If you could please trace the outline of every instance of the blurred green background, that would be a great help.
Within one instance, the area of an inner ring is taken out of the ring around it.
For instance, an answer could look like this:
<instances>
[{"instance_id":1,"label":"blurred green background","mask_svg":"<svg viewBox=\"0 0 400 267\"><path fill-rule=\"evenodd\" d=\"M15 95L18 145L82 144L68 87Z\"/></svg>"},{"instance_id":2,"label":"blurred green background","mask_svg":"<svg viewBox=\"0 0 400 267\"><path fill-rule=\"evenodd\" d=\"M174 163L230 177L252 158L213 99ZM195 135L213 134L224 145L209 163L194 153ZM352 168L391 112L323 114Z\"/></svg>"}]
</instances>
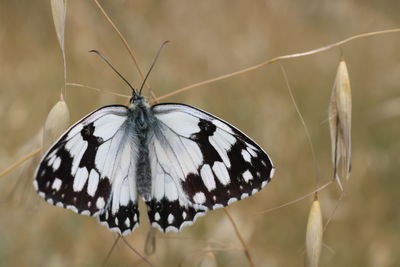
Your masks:
<instances>
[{"instance_id":1,"label":"blurred green background","mask_svg":"<svg viewBox=\"0 0 400 267\"><path fill-rule=\"evenodd\" d=\"M342 202L325 232L321 266L400 266L400 183L398 167L400 163L399 119L400 111L400 33L357 40L321 54L289 60L282 63L286 71L295 97L309 129L316 152L321 184L329 181L332 175L329 132L327 118L329 99L340 54L346 59L353 91L353 171ZM250 66L276 56L305 51L335 42L355 34L398 27L400 23L400 1L315 0L307 1L137 1L115 0L102 3L135 52L142 70L147 69L163 40L171 41L163 53L148 81L157 97L178 88ZM305 133L291 100L278 63L225 80L209 84L167 99L168 102L182 102L208 111L237 126L259 143L271 156L277 168L273 181L258 194L233 205L229 208L248 246L256 266L303 266L304 236L311 198L269 213L260 212L300 197L315 189L315 167ZM37 147L37 136L51 107L58 101L60 89L63 85L63 64L51 14L50 1L0 1L0 171ZM95 218L78 215L46 203L34 193L31 185L34 163L29 162L9 175L0 178L0 266L101 266L116 236L98 224ZM92 1L69 1L66 26L67 80L130 95L130 89L97 57L86 51L98 48L138 88L141 80L124 46ZM213 249L218 266L246 266L247 262L234 231L223 211L219 210L209 213L181 232L168 234L156 233L156 252L148 258L155 266L198 266L205 259L207 247ZM127 99L82 88L69 87L66 100L71 112L71 124L93 110L107 104L127 103ZM106 266L146 266L120 241ZM340 193L335 183L319 194L325 220L330 217ZM149 227L143 212L142 225L126 239L142 254Z\"/></svg>"}]
</instances>

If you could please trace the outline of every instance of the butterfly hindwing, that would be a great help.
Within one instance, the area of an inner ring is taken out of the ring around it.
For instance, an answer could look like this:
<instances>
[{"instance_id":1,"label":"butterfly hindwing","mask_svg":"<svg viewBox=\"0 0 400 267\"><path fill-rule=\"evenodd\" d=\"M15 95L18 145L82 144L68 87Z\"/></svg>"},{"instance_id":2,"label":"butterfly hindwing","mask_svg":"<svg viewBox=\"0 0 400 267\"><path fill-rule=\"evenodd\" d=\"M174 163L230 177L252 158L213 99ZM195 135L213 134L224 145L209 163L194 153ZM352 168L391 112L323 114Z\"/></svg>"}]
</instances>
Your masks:
<instances>
[{"instance_id":1,"label":"butterfly hindwing","mask_svg":"<svg viewBox=\"0 0 400 267\"><path fill-rule=\"evenodd\" d=\"M274 172L274 168L267 154L252 140L235 128L220 119L200 110L181 104L160 104L152 107L155 116L158 120L154 131L154 135L149 145L150 157L153 161L151 165L152 175L152 203L158 203L160 207L171 205L176 208L169 209L164 213L159 212L158 221L154 216L150 216L151 222L159 226L165 231L169 226L178 230L189 222L190 218L182 219L182 214L193 214L192 218L196 218L196 213L202 214L207 210L222 207L256 193L269 182ZM168 218L175 219L174 224L168 223ZM154 209L154 205L150 205L150 211Z\"/></svg>"},{"instance_id":2,"label":"butterfly hindwing","mask_svg":"<svg viewBox=\"0 0 400 267\"><path fill-rule=\"evenodd\" d=\"M126 208L137 210L137 197L135 186L129 187L133 182L125 178L132 174L131 168L135 163L131 158L131 154L121 153L121 146L126 143L130 143L125 134L124 127L128 110L126 106L106 106L90 114L71 127L50 149L44 156L36 172L36 179L34 184L39 194L52 204L73 210L78 213L87 215L100 216L100 220L106 222L110 228L118 227L121 231L134 228L138 218L134 211L127 215ZM124 219L120 224L115 218Z\"/></svg>"},{"instance_id":3,"label":"butterfly hindwing","mask_svg":"<svg viewBox=\"0 0 400 267\"><path fill-rule=\"evenodd\" d=\"M171 151L170 147L162 145L155 135L149 145L150 162L152 177L152 190L151 199L146 202L148 209L148 214L151 225L163 231L179 231L183 226L192 224L196 218L204 214L204 211L194 209L187 200L183 192L179 191L180 185L175 183L174 179L172 178L175 174L173 169L174 160L169 161L168 156L164 154ZM168 140L161 140L161 141L166 144ZM180 155L183 157L186 155Z\"/></svg>"},{"instance_id":4,"label":"butterfly hindwing","mask_svg":"<svg viewBox=\"0 0 400 267\"><path fill-rule=\"evenodd\" d=\"M205 211L197 210L190 206L186 206L181 203L177 200L172 201L165 197L159 199L154 198L150 201L146 203L148 207L148 215L152 226L164 232L174 231L178 231L182 229L182 227L190 225L200 216L204 215Z\"/></svg>"}]
</instances>

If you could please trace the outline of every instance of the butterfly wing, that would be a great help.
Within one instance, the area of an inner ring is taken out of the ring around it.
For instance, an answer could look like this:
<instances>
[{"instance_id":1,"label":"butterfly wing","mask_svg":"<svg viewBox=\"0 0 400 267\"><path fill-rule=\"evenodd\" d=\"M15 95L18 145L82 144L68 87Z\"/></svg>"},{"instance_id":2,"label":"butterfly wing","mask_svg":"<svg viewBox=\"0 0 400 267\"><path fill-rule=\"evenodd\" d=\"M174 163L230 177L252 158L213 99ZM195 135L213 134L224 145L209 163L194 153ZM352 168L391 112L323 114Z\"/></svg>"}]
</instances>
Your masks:
<instances>
[{"instance_id":1,"label":"butterfly wing","mask_svg":"<svg viewBox=\"0 0 400 267\"><path fill-rule=\"evenodd\" d=\"M253 141L233 126L210 114L186 105L178 104L160 104L152 107L153 112L157 120L153 137L149 145L152 175L152 200L148 202L148 214L153 226L158 227L164 231L179 230L184 226L192 223L198 215L204 214L207 210L219 208L254 194L267 184L274 174L274 168L268 155Z\"/></svg>"},{"instance_id":2,"label":"butterfly wing","mask_svg":"<svg viewBox=\"0 0 400 267\"><path fill-rule=\"evenodd\" d=\"M54 205L60 206L81 214L96 216L112 230L122 233L127 233L137 226L138 218L136 185L134 178L135 157L133 157L136 148L125 130L128 109L124 106L115 105L104 107L93 112L71 127L48 151L44 156L36 172L34 184L38 194Z\"/></svg>"}]
</instances>

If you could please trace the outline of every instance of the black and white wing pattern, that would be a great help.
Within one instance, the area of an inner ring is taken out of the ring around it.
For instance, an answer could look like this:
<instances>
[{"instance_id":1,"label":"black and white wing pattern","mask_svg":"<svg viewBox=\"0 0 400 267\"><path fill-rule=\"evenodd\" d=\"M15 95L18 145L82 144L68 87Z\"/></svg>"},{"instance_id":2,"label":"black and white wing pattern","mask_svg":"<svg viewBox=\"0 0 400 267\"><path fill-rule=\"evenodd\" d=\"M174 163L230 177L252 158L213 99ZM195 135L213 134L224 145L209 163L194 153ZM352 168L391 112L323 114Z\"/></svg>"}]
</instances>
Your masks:
<instances>
[{"instance_id":1,"label":"black and white wing pattern","mask_svg":"<svg viewBox=\"0 0 400 267\"><path fill-rule=\"evenodd\" d=\"M138 224L139 218L135 177L136 159L135 155L136 145L131 142L132 138L126 132L126 126L128 107L115 105L104 107L93 112L71 127L44 156L36 172L36 178L34 185L39 194L53 205L64 207L80 214L98 216L101 223L107 225L111 230L126 234L133 230Z\"/></svg>"},{"instance_id":2,"label":"black and white wing pattern","mask_svg":"<svg viewBox=\"0 0 400 267\"><path fill-rule=\"evenodd\" d=\"M152 176L152 199L147 201L149 218L152 225L163 231L179 231L183 226L190 225L198 216L203 214L208 210L223 207L254 194L267 184L271 179L275 170L269 157L257 144L237 129L218 118L203 111L181 104L160 104L152 107L153 113L157 120L153 136L149 143L149 154Z\"/></svg>"}]
</instances>

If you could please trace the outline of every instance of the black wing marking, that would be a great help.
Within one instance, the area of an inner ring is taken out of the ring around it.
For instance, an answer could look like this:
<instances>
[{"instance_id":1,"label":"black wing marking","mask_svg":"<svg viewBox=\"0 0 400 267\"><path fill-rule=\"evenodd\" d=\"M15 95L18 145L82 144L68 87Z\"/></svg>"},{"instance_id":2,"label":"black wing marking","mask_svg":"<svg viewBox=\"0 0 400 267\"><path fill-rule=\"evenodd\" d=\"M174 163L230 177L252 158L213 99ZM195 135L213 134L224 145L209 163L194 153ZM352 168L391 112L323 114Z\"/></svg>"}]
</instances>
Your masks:
<instances>
[{"instance_id":1,"label":"black wing marking","mask_svg":"<svg viewBox=\"0 0 400 267\"><path fill-rule=\"evenodd\" d=\"M130 171L130 165L124 162L134 164L134 160L120 160L130 155L124 154L122 148L128 142L124 127L128 111L125 106L107 106L93 112L72 126L49 150L43 158L36 172L34 184L38 194L54 205L60 206L85 215L100 216L100 220L107 222L110 228L118 227L121 233L127 232L128 229L132 230L135 226L137 221L137 198L135 186L126 191L130 184L135 184ZM133 209L131 213L127 215L127 209ZM126 179L129 175L132 179Z\"/></svg>"},{"instance_id":2,"label":"black wing marking","mask_svg":"<svg viewBox=\"0 0 400 267\"><path fill-rule=\"evenodd\" d=\"M156 161L152 163L153 189L153 199L149 204L150 220L158 225L164 230L173 225L179 231L186 221L181 219L180 215L184 212L192 214L196 211L202 213L210 209L220 208L238 200L245 198L257 192L269 182L274 173L274 168L267 154L253 141L234 127L221 120L209 114L189 106L178 104L163 104L153 106L153 111L159 122L154 131L154 136L150 144L150 157ZM153 213L154 208L158 204L159 208L171 205L175 208L166 208L167 212L159 213L161 219L155 220ZM174 225L169 224L167 219L172 216L177 220Z\"/></svg>"}]
</instances>

